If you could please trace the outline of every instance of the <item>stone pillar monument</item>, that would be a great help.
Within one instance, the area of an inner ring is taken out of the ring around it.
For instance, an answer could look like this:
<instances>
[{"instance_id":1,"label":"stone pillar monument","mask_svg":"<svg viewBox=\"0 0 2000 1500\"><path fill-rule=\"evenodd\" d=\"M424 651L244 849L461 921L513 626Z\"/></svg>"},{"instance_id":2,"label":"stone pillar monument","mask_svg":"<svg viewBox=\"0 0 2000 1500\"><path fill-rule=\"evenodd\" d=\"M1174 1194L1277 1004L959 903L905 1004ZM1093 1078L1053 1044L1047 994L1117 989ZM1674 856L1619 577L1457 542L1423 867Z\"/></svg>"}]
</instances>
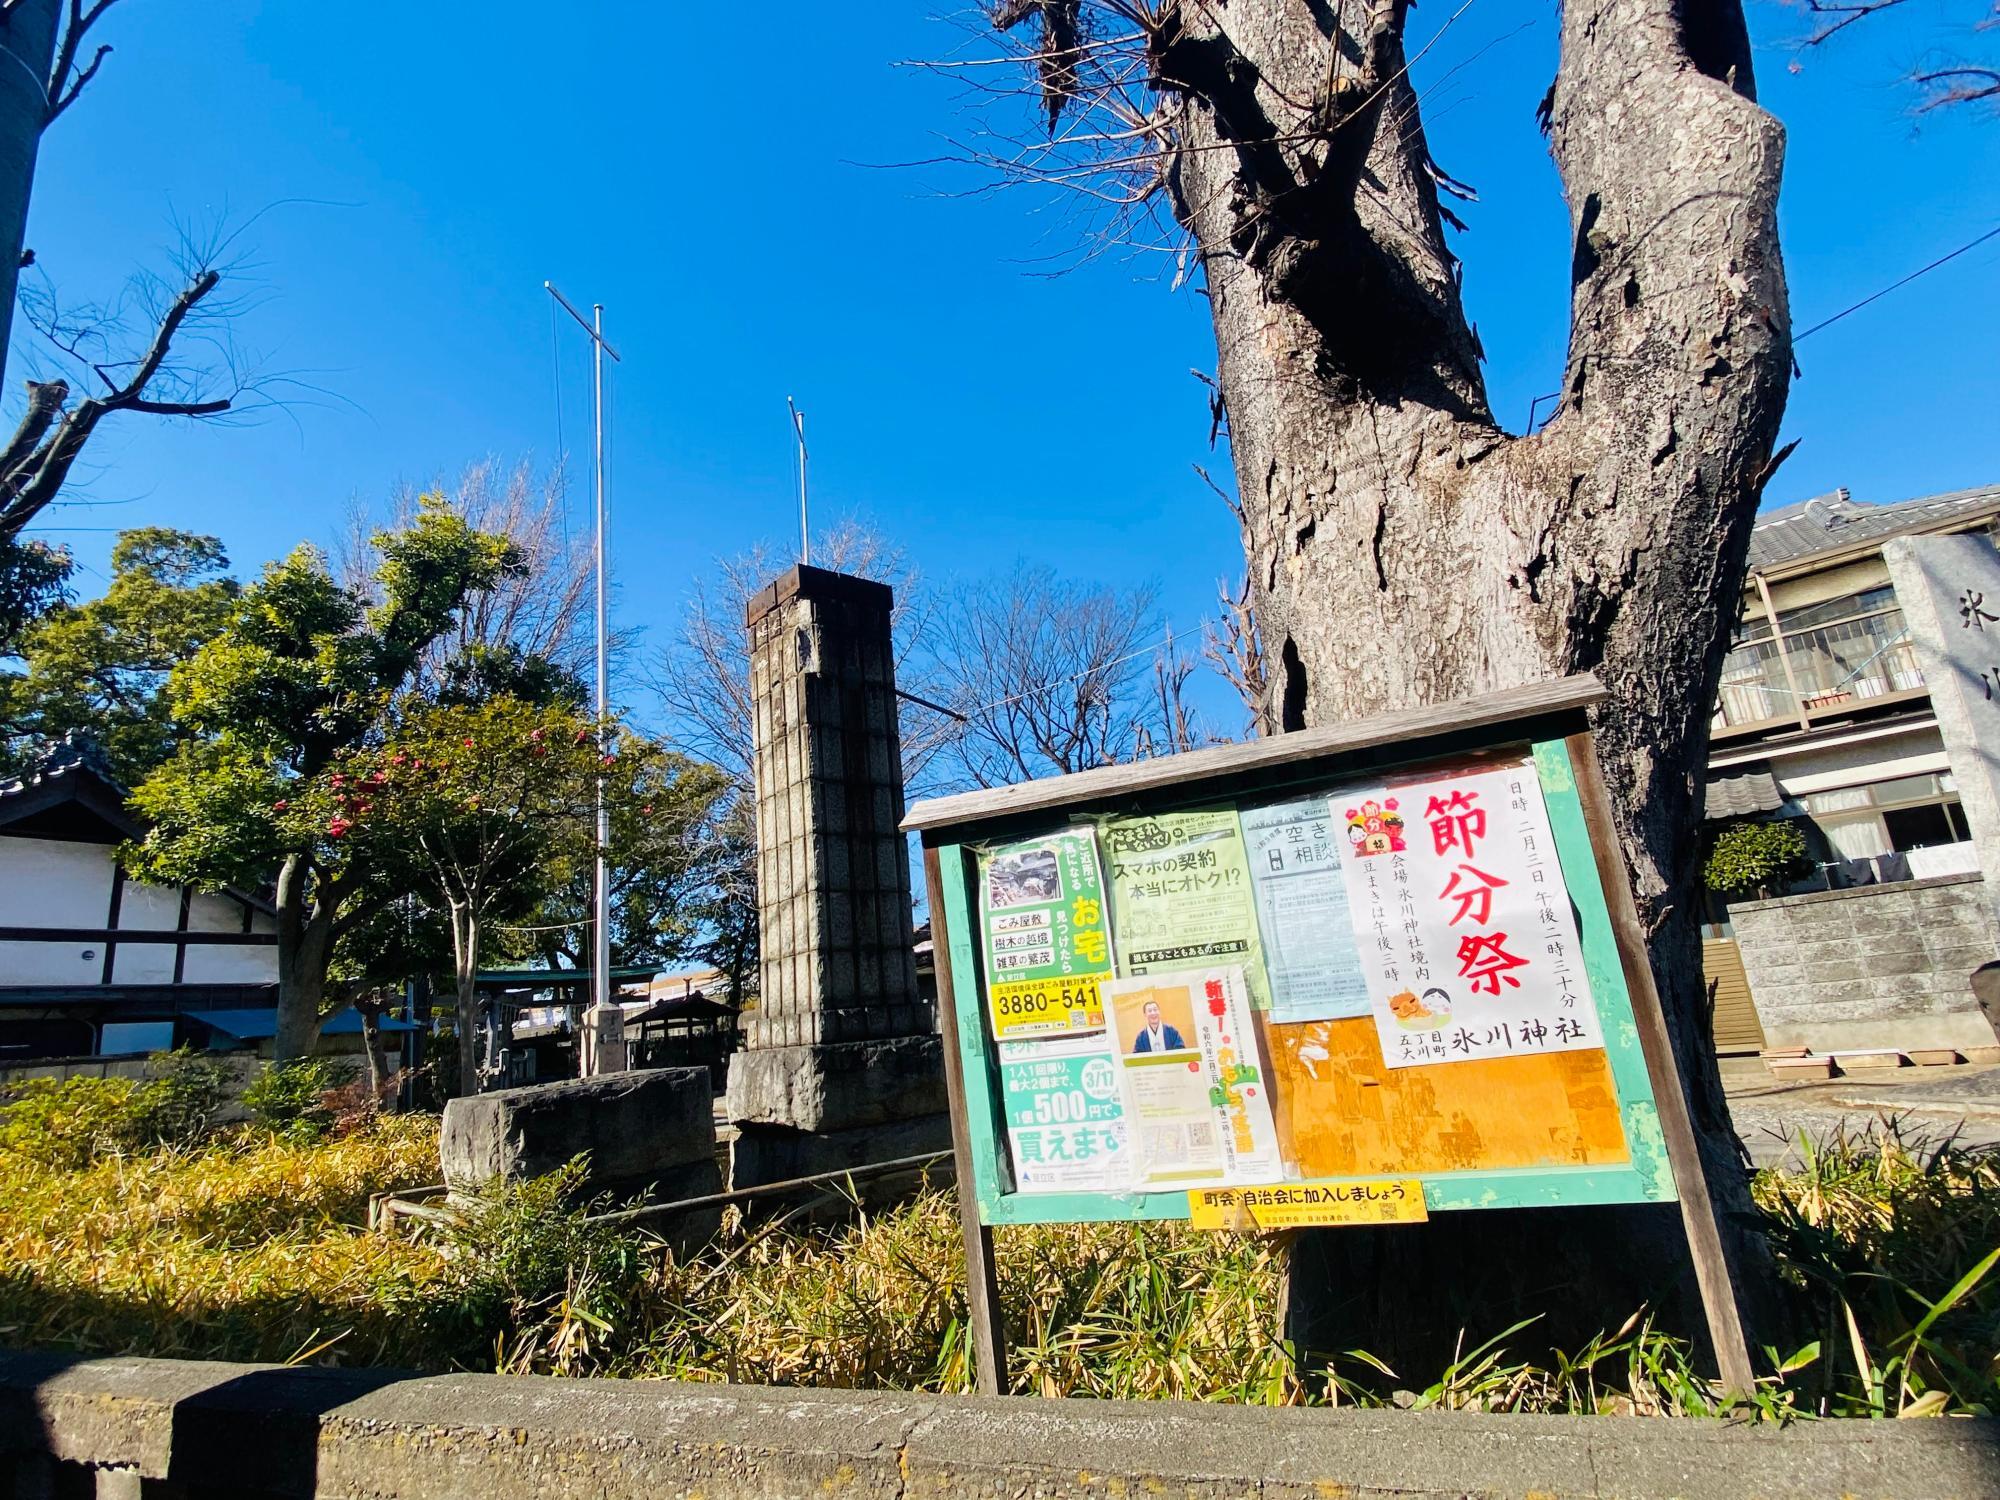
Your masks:
<instances>
[{"instance_id":1,"label":"stone pillar monument","mask_svg":"<svg viewBox=\"0 0 2000 1500\"><path fill-rule=\"evenodd\" d=\"M882 584L801 564L760 592L748 605L757 805L760 997L730 1068L727 1107L739 1133L732 1158L732 1185L739 1187L948 1148L942 1049L931 1008L918 994L913 961L909 861L899 825L904 809L890 622L893 592Z\"/></svg>"},{"instance_id":2,"label":"stone pillar monument","mask_svg":"<svg viewBox=\"0 0 2000 1500\"><path fill-rule=\"evenodd\" d=\"M1925 681L1983 878L1983 900L2000 921L2000 556L1991 537L1979 532L1890 539L1882 552Z\"/></svg>"}]
</instances>

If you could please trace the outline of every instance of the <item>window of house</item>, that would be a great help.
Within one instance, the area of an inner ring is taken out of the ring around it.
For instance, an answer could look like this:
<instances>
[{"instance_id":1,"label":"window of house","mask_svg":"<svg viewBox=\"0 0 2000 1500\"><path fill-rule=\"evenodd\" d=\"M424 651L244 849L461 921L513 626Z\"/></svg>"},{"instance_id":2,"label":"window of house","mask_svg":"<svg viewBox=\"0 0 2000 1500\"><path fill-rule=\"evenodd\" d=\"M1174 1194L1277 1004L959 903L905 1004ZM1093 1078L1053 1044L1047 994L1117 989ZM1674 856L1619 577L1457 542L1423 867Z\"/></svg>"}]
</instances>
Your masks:
<instances>
[{"instance_id":1,"label":"window of house","mask_svg":"<svg viewBox=\"0 0 2000 1500\"><path fill-rule=\"evenodd\" d=\"M1808 794L1800 801L1840 858L1857 859L1963 842L1970 837L1953 779L1948 773L1897 778L1861 786Z\"/></svg>"}]
</instances>

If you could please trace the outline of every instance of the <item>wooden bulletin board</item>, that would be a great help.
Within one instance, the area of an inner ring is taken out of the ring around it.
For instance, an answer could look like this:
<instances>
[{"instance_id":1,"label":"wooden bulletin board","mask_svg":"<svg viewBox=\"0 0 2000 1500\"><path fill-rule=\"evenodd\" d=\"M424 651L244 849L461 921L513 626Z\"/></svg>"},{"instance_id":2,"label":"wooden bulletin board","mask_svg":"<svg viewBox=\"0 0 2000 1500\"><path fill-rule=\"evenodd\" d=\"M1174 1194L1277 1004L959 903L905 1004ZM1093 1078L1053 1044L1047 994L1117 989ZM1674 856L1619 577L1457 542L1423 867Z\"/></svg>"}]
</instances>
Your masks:
<instances>
[{"instance_id":1,"label":"wooden bulletin board","mask_svg":"<svg viewBox=\"0 0 2000 1500\"><path fill-rule=\"evenodd\" d=\"M1003 1112L1001 1022L992 1008L979 858L1074 829L1114 829L1129 819L1251 808L1439 774L1507 766L1534 777L1552 840L1602 1045L1390 1067L1375 1013L1300 1020L1246 1009L1256 1054L1245 1074L1264 1087L1285 1184L1422 1196L1416 1215L1489 1208L1680 1201L1726 1385L1747 1390L1751 1375L1728 1275L1588 731L1586 712L1604 696L1594 679L1581 677L1446 706L918 804L904 823L923 835L981 1388L998 1391L1005 1358L992 1279L992 1228L1023 1223L1182 1219L1213 1220L1216 1194L1186 1191L1021 1191ZM1111 923L1121 920L1106 878Z\"/></svg>"}]
</instances>

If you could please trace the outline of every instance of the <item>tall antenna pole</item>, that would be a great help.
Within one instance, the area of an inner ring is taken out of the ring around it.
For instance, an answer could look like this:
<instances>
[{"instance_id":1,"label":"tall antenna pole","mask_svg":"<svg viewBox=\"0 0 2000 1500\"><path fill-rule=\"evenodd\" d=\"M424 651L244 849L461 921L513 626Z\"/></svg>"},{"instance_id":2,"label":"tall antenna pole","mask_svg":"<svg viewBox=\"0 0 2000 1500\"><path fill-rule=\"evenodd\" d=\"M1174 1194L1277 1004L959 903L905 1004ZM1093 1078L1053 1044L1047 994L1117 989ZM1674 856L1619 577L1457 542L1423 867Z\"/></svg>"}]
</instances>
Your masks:
<instances>
[{"instance_id":1,"label":"tall antenna pole","mask_svg":"<svg viewBox=\"0 0 2000 1500\"><path fill-rule=\"evenodd\" d=\"M606 466L604 446L604 358L623 362L603 336L603 304L593 304L592 318L587 319L547 280L544 287L590 336L593 348L595 564L595 701L601 755L610 755L612 748L608 685ZM600 773L595 788L595 882L591 1034L601 1039L599 1047L590 1048L591 1072L607 1071L601 1042L612 1040L606 1031L606 1018L611 1008L610 959L609 821L605 780ZM617 1050L622 1051L622 1027L616 1031Z\"/></svg>"},{"instance_id":2,"label":"tall antenna pole","mask_svg":"<svg viewBox=\"0 0 2000 1500\"><path fill-rule=\"evenodd\" d=\"M797 437L801 539L801 563L810 564L810 548L808 514L808 483L807 470L808 456L803 415L797 407L792 397L788 396L787 401Z\"/></svg>"},{"instance_id":3,"label":"tall antenna pole","mask_svg":"<svg viewBox=\"0 0 2000 1500\"><path fill-rule=\"evenodd\" d=\"M603 304L593 304L595 485L595 693L601 755L611 754L609 719L607 646L606 555L606 484L604 442L604 373ZM608 849L609 823L605 781L601 766L595 789L595 847L594 998L599 1008L611 1005L609 924L610 912Z\"/></svg>"}]
</instances>

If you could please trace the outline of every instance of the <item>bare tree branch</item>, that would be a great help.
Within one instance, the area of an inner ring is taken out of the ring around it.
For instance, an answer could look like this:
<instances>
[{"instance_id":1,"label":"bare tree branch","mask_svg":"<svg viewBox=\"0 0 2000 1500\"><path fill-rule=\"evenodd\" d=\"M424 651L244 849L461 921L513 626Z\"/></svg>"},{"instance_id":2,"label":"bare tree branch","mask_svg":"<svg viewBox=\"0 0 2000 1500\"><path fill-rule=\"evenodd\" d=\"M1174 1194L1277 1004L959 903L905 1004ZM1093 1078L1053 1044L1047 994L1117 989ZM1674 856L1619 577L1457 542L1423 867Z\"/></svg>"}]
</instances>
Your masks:
<instances>
[{"instance_id":1,"label":"bare tree branch","mask_svg":"<svg viewBox=\"0 0 2000 1500\"><path fill-rule=\"evenodd\" d=\"M1919 107L1923 111L2000 97L2000 69L1977 66L1955 66L1915 72L1911 80L1929 95Z\"/></svg>"},{"instance_id":2,"label":"bare tree branch","mask_svg":"<svg viewBox=\"0 0 2000 1500\"><path fill-rule=\"evenodd\" d=\"M47 88L49 107L44 122L44 129L66 111L97 73L113 47L100 45L88 64L77 70L77 59L88 31L117 0L97 0L86 8L83 0L69 0L67 22L58 47Z\"/></svg>"},{"instance_id":3,"label":"bare tree branch","mask_svg":"<svg viewBox=\"0 0 2000 1500\"><path fill-rule=\"evenodd\" d=\"M56 498L99 422L116 411L134 411L162 415L202 416L230 410L233 398L177 401L148 398L147 389L159 378L174 343L194 309L215 290L222 277L215 269L199 269L163 314L133 374L122 386L113 384L107 395L82 399L56 422L55 415L71 394L66 381L31 383L29 407L5 452L9 462L0 471L0 541L12 541Z\"/></svg>"}]
</instances>

